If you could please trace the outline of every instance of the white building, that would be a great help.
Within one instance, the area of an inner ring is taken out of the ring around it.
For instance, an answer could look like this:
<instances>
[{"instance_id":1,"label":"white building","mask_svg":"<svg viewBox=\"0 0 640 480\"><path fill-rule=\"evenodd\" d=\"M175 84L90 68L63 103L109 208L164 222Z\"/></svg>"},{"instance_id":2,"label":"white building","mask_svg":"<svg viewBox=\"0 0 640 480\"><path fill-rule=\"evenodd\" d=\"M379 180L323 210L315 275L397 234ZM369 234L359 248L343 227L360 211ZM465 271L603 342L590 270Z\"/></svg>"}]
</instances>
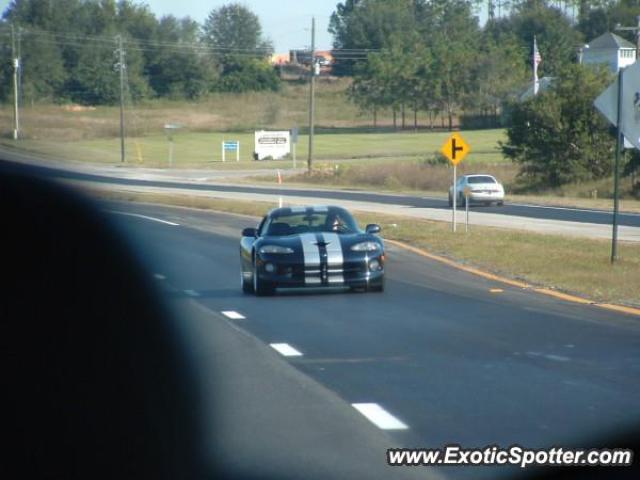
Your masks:
<instances>
[{"instance_id":1,"label":"white building","mask_svg":"<svg viewBox=\"0 0 640 480\"><path fill-rule=\"evenodd\" d=\"M591 41L582 51L582 63L587 64L606 64L613 73L617 73L620 69L632 64L636 61L636 46L619 36L612 33L608 32Z\"/></svg>"}]
</instances>

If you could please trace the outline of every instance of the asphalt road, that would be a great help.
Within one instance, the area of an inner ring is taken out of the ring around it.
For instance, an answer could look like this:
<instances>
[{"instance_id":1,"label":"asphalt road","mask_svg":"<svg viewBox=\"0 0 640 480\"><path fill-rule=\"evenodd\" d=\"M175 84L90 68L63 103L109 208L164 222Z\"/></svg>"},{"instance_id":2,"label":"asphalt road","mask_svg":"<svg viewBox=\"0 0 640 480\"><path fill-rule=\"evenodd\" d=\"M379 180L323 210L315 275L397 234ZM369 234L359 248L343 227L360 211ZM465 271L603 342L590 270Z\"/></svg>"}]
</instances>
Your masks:
<instances>
[{"instance_id":1,"label":"asphalt road","mask_svg":"<svg viewBox=\"0 0 640 480\"><path fill-rule=\"evenodd\" d=\"M81 180L102 183L163 188L177 188L198 191L281 194L283 196L308 196L311 190L300 188L288 188L278 189L263 187L228 185L218 185L206 183L147 180L131 178L122 178L51 168L39 165L30 167L33 172L45 177L72 180ZM605 225L612 224L612 211L521 204L507 203L501 207L474 206L478 211L503 215ZM342 200L349 200L394 205L400 204L415 208L449 209L447 198L426 197L403 195L381 194L368 192L312 190L314 197L327 199L327 203L336 203ZM640 213L627 213L619 214L619 225L623 226L640 227ZM2 155L7 160L28 158L28 156L20 153L3 151ZM25 168L21 165L15 164L16 169Z\"/></svg>"},{"instance_id":2,"label":"asphalt road","mask_svg":"<svg viewBox=\"0 0 640 480\"><path fill-rule=\"evenodd\" d=\"M178 322L199 366L207 404L211 404L212 449L225 463L240 471L276 478L426 478L441 476L457 478L494 478L523 472L505 468L468 467L414 468L385 466L385 449L398 446L435 448L454 443L467 447L523 445L529 447L560 445L598 446L604 436L640 423L640 319L591 306L575 304L479 278L396 248L390 248L385 293L295 293L263 298L242 294L239 285L238 235L242 227L255 225L254 219L160 206L108 203L103 208L126 237L176 313ZM374 402L407 429L382 429L351 405ZM286 344L302 355L285 357L270 344Z\"/></svg>"}]
</instances>

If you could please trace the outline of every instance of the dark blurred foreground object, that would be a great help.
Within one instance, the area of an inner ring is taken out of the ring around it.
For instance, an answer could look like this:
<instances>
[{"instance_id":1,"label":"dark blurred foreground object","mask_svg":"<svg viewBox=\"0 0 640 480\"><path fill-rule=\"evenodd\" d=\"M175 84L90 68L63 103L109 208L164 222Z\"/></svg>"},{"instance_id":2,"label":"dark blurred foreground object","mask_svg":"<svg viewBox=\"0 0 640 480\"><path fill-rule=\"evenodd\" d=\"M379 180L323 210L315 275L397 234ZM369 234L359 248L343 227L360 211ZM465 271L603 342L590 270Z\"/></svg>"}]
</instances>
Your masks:
<instances>
[{"instance_id":1,"label":"dark blurred foreground object","mask_svg":"<svg viewBox=\"0 0 640 480\"><path fill-rule=\"evenodd\" d=\"M123 244L107 226L106 218L86 198L56 185L14 172L16 167L0 162L0 209L2 248L2 289L0 304L2 359L1 369L3 408L2 431L5 445L0 477L44 479L180 479L201 478L195 385L175 332L155 293Z\"/></svg>"}]
</instances>

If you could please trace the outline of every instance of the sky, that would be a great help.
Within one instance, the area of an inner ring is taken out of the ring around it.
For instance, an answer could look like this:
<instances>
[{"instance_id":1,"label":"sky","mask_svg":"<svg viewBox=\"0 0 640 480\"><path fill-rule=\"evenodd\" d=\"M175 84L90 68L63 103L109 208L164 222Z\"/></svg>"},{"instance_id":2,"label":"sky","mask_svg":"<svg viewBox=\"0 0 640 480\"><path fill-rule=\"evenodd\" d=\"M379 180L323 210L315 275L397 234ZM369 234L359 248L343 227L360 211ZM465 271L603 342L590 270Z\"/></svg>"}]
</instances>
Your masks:
<instances>
[{"instance_id":1,"label":"sky","mask_svg":"<svg viewBox=\"0 0 640 480\"><path fill-rule=\"evenodd\" d=\"M329 49L332 45L332 37L327 30L330 18L339 0L237 0L258 15L263 29L264 36L272 41L277 53L286 53L291 49L310 47L311 27L311 18L316 17L316 48L320 50ZM154 14L159 17L171 14L179 18L187 16L201 24L212 10L229 3L234 0L148 0L139 3L146 3ZM0 11L4 11L9 4L9 0L0 0Z\"/></svg>"},{"instance_id":2,"label":"sky","mask_svg":"<svg viewBox=\"0 0 640 480\"><path fill-rule=\"evenodd\" d=\"M332 37L327 31L329 20L339 0L240 0L239 3L245 5L259 17L263 30L263 35L272 41L276 52L284 53L291 49L302 48L311 45L311 20L315 15L316 21L316 48L321 50L330 48L332 44ZM169 14L179 17L189 16L201 24L212 10L229 3L231 0L180 0L149 0L145 2L157 16Z\"/></svg>"},{"instance_id":3,"label":"sky","mask_svg":"<svg viewBox=\"0 0 640 480\"><path fill-rule=\"evenodd\" d=\"M327 31L330 18L339 0L237 0L258 15L263 29L264 36L272 41L277 53L286 53L291 49L309 47L311 43L311 18L315 16L316 20L316 48L320 50L329 49L332 45L332 37ZM147 4L153 13L159 17L170 14L180 18L187 16L201 24L212 10L236 0L147 0L138 2ZM0 0L0 12L4 12L11 0Z\"/></svg>"}]
</instances>

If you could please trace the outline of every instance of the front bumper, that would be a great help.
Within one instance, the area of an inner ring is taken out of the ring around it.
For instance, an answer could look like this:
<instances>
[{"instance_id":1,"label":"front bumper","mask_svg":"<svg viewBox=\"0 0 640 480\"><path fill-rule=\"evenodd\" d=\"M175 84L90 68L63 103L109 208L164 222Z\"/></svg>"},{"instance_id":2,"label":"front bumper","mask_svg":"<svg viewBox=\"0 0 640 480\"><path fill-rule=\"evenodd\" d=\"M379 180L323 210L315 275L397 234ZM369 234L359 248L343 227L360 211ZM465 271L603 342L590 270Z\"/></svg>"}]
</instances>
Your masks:
<instances>
[{"instance_id":1,"label":"front bumper","mask_svg":"<svg viewBox=\"0 0 640 480\"><path fill-rule=\"evenodd\" d=\"M315 288L322 287L353 287L358 288L362 287L381 286L384 278L384 265L385 259L384 255L367 256L357 259L351 259L344 262L339 266L330 266L323 262L319 265L306 265L295 262L288 261L284 255L267 255L263 254L257 258L256 271L261 281L270 283L274 287L290 288L307 287Z\"/></svg>"}]
</instances>

